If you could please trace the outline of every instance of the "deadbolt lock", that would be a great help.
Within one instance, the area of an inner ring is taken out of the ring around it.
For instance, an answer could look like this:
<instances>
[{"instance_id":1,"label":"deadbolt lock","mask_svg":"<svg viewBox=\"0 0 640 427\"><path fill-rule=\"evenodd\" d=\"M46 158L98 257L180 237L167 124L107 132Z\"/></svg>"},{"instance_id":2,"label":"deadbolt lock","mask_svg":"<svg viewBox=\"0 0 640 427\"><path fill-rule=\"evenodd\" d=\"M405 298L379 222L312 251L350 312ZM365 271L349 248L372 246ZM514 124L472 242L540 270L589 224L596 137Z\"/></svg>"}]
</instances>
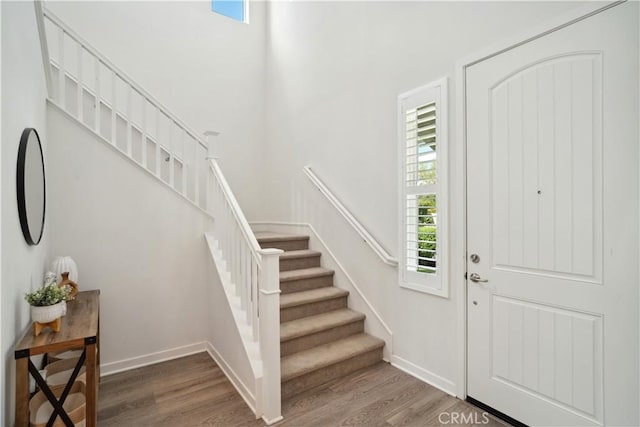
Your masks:
<instances>
[{"instance_id":1,"label":"deadbolt lock","mask_svg":"<svg viewBox=\"0 0 640 427\"><path fill-rule=\"evenodd\" d=\"M476 264L480 262L480 258L479 255L475 254L471 254L470 256L470 260L474 263L476 263Z\"/></svg>"}]
</instances>

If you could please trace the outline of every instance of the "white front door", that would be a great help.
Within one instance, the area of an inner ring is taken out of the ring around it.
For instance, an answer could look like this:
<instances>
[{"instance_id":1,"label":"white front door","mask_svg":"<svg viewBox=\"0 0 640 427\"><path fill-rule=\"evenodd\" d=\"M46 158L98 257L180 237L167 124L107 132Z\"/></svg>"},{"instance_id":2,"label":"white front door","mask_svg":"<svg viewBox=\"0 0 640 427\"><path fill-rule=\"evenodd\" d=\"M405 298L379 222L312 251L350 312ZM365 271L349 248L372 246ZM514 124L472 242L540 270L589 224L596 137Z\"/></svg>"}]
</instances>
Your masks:
<instances>
[{"instance_id":1,"label":"white front door","mask_svg":"<svg viewBox=\"0 0 640 427\"><path fill-rule=\"evenodd\" d=\"M467 104L467 165L468 275L477 274L482 281L468 281L468 396L529 425L638 425L639 373L638 263L639 259L638 4L629 2L606 10L469 67L466 76Z\"/></svg>"}]
</instances>

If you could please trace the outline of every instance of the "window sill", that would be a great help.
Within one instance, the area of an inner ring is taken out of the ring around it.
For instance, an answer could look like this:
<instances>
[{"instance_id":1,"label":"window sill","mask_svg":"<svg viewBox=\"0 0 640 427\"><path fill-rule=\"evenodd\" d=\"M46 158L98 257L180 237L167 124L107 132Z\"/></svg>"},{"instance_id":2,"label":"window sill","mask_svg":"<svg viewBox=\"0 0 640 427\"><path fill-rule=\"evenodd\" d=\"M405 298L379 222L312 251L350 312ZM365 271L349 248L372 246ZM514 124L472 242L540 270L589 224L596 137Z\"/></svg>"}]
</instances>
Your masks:
<instances>
[{"instance_id":1,"label":"window sill","mask_svg":"<svg viewBox=\"0 0 640 427\"><path fill-rule=\"evenodd\" d=\"M430 287L426 285L421 285L401 282L399 287L403 288L423 293L437 296L443 298L449 298L448 287L438 288Z\"/></svg>"}]
</instances>

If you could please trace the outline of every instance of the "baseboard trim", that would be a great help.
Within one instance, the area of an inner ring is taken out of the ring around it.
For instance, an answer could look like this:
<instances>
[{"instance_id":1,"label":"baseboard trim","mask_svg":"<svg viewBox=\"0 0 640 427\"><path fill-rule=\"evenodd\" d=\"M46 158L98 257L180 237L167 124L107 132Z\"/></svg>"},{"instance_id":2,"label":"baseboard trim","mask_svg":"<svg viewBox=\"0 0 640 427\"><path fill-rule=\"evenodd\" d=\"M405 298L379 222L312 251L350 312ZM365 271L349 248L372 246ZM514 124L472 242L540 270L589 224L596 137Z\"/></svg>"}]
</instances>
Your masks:
<instances>
[{"instance_id":1,"label":"baseboard trim","mask_svg":"<svg viewBox=\"0 0 640 427\"><path fill-rule=\"evenodd\" d=\"M206 351L206 342L201 342L165 350L131 358L125 359L119 361L101 364L101 376L104 377L118 373L175 359L199 353Z\"/></svg>"},{"instance_id":2,"label":"baseboard trim","mask_svg":"<svg viewBox=\"0 0 640 427\"><path fill-rule=\"evenodd\" d=\"M391 355L391 365L418 379L431 385L454 397L456 396L456 387L455 383L416 365L396 355Z\"/></svg>"},{"instance_id":3,"label":"baseboard trim","mask_svg":"<svg viewBox=\"0 0 640 427\"><path fill-rule=\"evenodd\" d=\"M251 393L250 388L246 386L240 378L231 367L210 342L205 343L206 350L210 356L220 368L231 383L258 419L262 415L258 413L257 406L256 397Z\"/></svg>"}]
</instances>

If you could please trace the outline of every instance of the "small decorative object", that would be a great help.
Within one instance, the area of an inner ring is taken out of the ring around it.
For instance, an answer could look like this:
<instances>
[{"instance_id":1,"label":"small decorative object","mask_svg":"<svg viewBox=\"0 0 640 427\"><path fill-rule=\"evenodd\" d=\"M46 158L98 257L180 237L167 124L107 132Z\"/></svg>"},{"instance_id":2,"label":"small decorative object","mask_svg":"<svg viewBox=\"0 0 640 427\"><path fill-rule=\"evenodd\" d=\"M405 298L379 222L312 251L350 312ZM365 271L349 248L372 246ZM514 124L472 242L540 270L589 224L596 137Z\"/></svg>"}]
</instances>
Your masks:
<instances>
[{"instance_id":1,"label":"small decorative object","mask_svg":"<svg viewBox=\"0 0 640 427\"><path fill-rule=\"evenodd\" d=\"M78 280L78 271L77 266L75 262L71 257L67 256L60 256L56 257L52 263L52 269L57 275L58 281L63 280L62 273L68 273L69 279L77 284Z\"/></svg>"},{"instance_id":2,"label":"small decorative object","mask_svg":"<svg viewBox=\"0 0 640 427\"><path fill-rule=\"evenodd\" d=\"M66 310L66 292L64 288L61 288L56 285L55 280L51 280L51 275L47 273L43 286L36 291L25 294L25 299L31 306L31 316L33 323L34 336L38 336L44 327L49 327L56 332L60 331L61 322L60 318Z\"/></svg>"},{"instance_id":3,"label":"small decorative object","mask_svg":"<svg viewBox=\"0 0 640 427\"><path fill-rule=\"evenodd\" d=\"M66 300L69 301L74 300L78 292L78 284L73 281L69 279L69 272L65 272L61 274L62 280L57 286L63 289L67 293Z\"/></svg>"}]
</instances>

